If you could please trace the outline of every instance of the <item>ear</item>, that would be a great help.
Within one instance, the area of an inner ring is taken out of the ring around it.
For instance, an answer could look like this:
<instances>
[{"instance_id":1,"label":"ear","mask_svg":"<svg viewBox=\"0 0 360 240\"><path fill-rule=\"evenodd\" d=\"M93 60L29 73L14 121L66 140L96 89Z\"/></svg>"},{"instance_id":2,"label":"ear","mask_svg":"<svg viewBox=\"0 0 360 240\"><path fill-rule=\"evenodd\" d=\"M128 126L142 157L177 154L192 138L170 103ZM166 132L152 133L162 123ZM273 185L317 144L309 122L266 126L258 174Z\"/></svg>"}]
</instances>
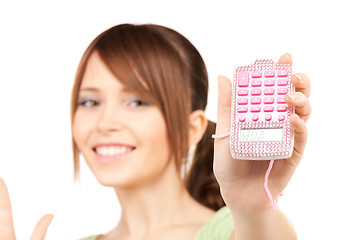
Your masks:
<instances>
[{"instance_id":1,"label":"ear","mask_svg":"<svg viewBox=\"0 0 360 240\"><path fill-rule=\"evenodd\" d=\"M203 110L195 110L190 114L189 125L189 146L196 144L200 141L207 127L208 123L208 121Z\"/></svg>"}]
</instances>

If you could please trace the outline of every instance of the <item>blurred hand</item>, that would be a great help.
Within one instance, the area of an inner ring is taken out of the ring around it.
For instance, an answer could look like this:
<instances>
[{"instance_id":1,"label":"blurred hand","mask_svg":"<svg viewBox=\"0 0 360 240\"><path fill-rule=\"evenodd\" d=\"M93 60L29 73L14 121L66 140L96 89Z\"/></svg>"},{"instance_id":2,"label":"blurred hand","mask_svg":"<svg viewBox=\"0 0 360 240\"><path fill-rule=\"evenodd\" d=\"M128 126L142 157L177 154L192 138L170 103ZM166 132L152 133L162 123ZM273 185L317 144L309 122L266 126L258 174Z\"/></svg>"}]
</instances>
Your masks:
<instances>
[{"instance_id":1,"label":"blurred hand","mask_svg":"<svg viewBox=\"0 0 360 240\"><path fill-rule=\"evenodd\" d=\"M13 224L13 220L10 201L8 191L5 182L0 177L0 240L16 240L15 232ZM46 232L53 218L53 215L48 214L45 215L38 221L32 234L30 240L41 240L45 239Z\"/></svg>"}]
</instances>

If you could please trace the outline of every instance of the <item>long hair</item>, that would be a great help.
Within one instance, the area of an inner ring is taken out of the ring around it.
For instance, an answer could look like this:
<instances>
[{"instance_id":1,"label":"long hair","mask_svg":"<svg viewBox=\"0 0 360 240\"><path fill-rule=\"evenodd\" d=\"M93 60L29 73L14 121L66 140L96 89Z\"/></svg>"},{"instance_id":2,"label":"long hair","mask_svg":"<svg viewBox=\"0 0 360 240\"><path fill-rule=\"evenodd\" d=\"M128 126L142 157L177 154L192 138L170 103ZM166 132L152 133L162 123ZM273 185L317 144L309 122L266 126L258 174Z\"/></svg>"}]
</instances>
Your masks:
<instances>
[{"instance_id":1,"label":"long hair","mask_svg":"<svg viewBox=\"0 0 360 240\"><path fill-rule=\"evenodd\" d=\"M207 103L208 81L207 71L203 59L195 47L183 36L174 30L161 26L148 24L142 25L121 24L113 27L100 34L88 47L82 57L76 74L72 92L71 107L71 121L73 121L77 106L78 93L88 60L92 53L97 52L104 63L119 81L131 91L142 96L147 96L158 106L165 120L171 152L175 158L177 168L179 173L183 158L187 158L188 152L188 140L189 118L190 113L195 110L205 110ZM213 141L210 136L215 130L215 123L209 122L206 132L196 148L193 163L186 184L188 191L200 203L215 210L219 209L224 203L220 194L219 187L213 173ZM79 174L79 150L73 138L74 173L76 178Z\"/></svg>"}]
</instances>

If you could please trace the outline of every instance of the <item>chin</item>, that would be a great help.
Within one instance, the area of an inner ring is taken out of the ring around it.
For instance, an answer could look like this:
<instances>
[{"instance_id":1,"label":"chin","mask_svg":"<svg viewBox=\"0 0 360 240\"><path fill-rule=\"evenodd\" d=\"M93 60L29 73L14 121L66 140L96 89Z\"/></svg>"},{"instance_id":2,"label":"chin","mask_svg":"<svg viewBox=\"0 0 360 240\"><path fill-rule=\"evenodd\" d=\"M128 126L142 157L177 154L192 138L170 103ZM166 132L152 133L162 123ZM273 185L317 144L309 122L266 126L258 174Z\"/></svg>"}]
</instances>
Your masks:
<instances>
[{"instance_id":1,"label":"chin","mask_svg":"<svg viewBox=\"0 0 360 240\"><path fill-rule=\"evenodd\" d=\"M95 174L95 176L100 184L107 187L113 187L126 189L140 187L145 183L149 183L149 179L142 179L135 175L129 176L118 171L117 173L108 173L110 172L104 173L99 173Z\"/></svg>"}]
</instances>

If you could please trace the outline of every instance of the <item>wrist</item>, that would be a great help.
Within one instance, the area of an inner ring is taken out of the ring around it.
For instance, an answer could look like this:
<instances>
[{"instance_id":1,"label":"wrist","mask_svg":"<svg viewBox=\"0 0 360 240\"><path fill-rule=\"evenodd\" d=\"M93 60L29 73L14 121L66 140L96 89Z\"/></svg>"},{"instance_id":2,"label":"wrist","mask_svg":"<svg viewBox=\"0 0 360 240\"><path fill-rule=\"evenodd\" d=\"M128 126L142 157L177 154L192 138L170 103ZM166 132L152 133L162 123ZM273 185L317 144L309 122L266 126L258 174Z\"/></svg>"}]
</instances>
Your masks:
<instances>
[{"instance_id":1,"label":"wrist","mask_svg":"<svg viewBox=\"0 0 360 240\"><path fill-rule=\"evenodd\" d=\"M220 191L223 198L226 204L230 210L241 213L245 215L252 215L254 214L259 215L264 214L271 210L274 210L271 203L268 198L264 189L255 189L247 194L236 194L233 189L229 188L229 189L223 188L225 187L220 186Z\"/></svg>"}]
</instances>

